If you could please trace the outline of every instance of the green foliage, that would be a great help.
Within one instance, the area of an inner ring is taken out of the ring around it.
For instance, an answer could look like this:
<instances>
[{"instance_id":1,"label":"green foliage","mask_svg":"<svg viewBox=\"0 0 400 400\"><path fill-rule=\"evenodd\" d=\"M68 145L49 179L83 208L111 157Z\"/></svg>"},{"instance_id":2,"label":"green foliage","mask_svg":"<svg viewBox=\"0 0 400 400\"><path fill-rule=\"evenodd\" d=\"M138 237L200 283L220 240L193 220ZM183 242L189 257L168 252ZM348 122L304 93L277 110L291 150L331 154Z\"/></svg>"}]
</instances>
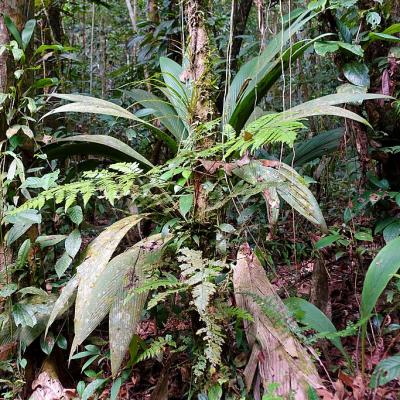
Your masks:
<instances>
[{"instance_id":1,"label":"green foliage","mask_svg":"<svg viewBox=\"0 0 400 400\"><path fill-rule=\"evenodd\" d=\"M312 329L323 336L325 334L334 334L338 332L335 327L329 319L324 313L311 303L301 298L292 297L285 300L285 304L293 316L300 322L310 329ZM339 337L335 337L330 339L332 342L339 350L343 354L347 361L351 361L341 342Z\"/></svg>"},{"instance_id":2,"label":"green foliage","mask_svg":"<svg viewBox=\"0 0 400 400\"><path fill-rule=\"evenodd\" d=\"M399 377L400 375L400 355L396 355L383 360L375 367L372 377L371 375L370 387L375 388L384 385L389 382Z\"/></svg>"},{"instance_id":3,"label":"green foliage","mask_svg":"<svg viewBox=\"0 0 400 400\"><path fill-rule=\"evenodd\" d=\"M172 347L176 347L176 342L173 340L171 335L167 335L164 337L160 337L153 341L147 349L145 350L137 357L136 362L140 362L147 359L154 358L155 358L162 354L165 349L167 346Z\"/></svg>"},{"instance_id":4,"label":"green foliage","mask_svg":"<svg viewBox=\"0 0 400 400\"><path fill-rule=\"evenodd\" d=\"M217 288L214 281L225 264L221 262L211 261L202 257L202 252L193 250L186 248L180 250L181 255L178 257L179 265L185 284L190 287L194 305L198 313L201 320L205 324L205 328L200 328L196 333L203 336L203 338L206 343L205 356L212 366L216 366L220 364L221 360L221 354L225 336L222 328L213 314L208 311L212 297L215 293Z\"/></svg>"},{"instance_id":5,"label":"green foliage","mask_svg":"<svg viewBox=\"0 0 400 400\"><path fill-rule=\"evenodd\" d=\"M268 114L248 124L242 132L239 138L235 139L233 144L228 149L226 153L227 157L236 151L241 155L249 149L252 154L258 149L267 144L278 143L282 143L287 144L292 147L298 132L305 127L300 121L281 121L280 114Z\"/></svg>"},{"instance_id":6,"label":"green foliage","mask_svg":"<svg viewBox=\"0 0 400 400\"><path fill-rule=\"evenodd\" d=\"M82 174L81 180L75 182L57 186L51 189L40 192L37 197L27 201L17 210L36 209L41 209L47 201L54 200L56 204L65 203L65 210L68 210L72 205L78 201L78 195L82 196L83 204L86 205L91 198L96 194L102 193L105 199L114 205L115 200L124 196L131 194L136 187L135 183L137 178L142 172L138 167L136 163L130 164L119 163L110 166L110 170L96 171L87 171ZM122 167L123 174L120 172ZM17 211L13 211L13 215Z\"/></svg>"}]
</instances>

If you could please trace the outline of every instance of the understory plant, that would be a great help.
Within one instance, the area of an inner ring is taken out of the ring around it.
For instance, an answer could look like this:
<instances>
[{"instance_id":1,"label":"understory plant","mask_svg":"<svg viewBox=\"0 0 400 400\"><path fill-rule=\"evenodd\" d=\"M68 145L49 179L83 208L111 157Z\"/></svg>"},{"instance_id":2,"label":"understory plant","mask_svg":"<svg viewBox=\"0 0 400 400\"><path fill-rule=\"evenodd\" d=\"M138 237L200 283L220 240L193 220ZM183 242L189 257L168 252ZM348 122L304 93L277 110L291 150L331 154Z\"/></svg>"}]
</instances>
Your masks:
<instances>
[{"instance_id":1,"label":"understory plant","mask_svg":"<svg viewBox=\"0 0 400 400\"><path fill-rule=\"evenodd\" d=\"M54 210L71 221L69 234L35 238L35 243L27 242L20 248L19 260L25 262L32 248L64 244L63 254L54 267L59 278L64 278L65 285L58 297L40 290L18 291L18 287L10 288L8 308L9 317L3 321L2 344L17 337L27 346L44 331L44 338L57 320L63 317L75 303L74 336L70 349L70 359L108 315L108 326L112 377L120 376L125 356L136 339L135 333L145 308L149 313L161 303L171 303L190 319L195 335L189 342L179 338L159 339L148 354L157 355L161 347L171 352L190 351L194 361L192 371L199 390L208 390L214 374L219 370L223 384L230 376L225 372L223 348L232 318L244 322L254 334L246 336L255 368L272 335L277 341L276 348L283 352L290 371L296 371L298 390L305 393L311 388L322 387L316 369L301 344L297 326L274 291L251 245L257 245L247 224L258 205L258 196L265 200L265 235L274 229L285 203L323 232L327 231L326 223L316 199L296 170L276 157L257 158L258 151L267 148L273 153L285 145L291 149L309 117L328 115L347 118L368 125L364 118L336 105L386 97L378 94L334 94L308 101L283 111L256 116L252 115L258 98L264 95L278 78L283 65L287 65L302 54L312 41L294 43L282 52L282 45L313 16L306 12L293 22L290 28L271 41L261 55L243 66L228 87L222 113L207 120L196 118L195 108L203 98L195 80L185 77L186 68L165 57L160 62L162 79L156 88L163 98L139 89L131 90L129 95L160 123L153 123L114 103L93 97L73 94L53 94L54 98L69 101L46 114L81 112L124 118L147 128L169 147L172 157L159 165L155 165L133 149L115 138L99 135L80 135L58 140L58 144L98 145L103 155L111 148L116 158L125 157L130 162L104 163L102 168L89 169L72 181L60 182L57 170L38 178L40 185L30 187L33 196L21 205L10 206L4 221L7 227L7 241L13 236L21 237L31 226L42 223L41 214ZM81 229L85 207L93 203L93 199L117 205L123 215L94 238L84 251L80 251L82 242ZM293 388L281 383L276 393L289 395ZM148 357L142 354L131 358L128 365ZM134 244L124 240L130 231L135 233ZM263 380L266 395L270 392L268 379ZM38 307L39 302L38 297L45 298L46 307ZM251 388L254 373L245 384ZM231 302L233 293L240 308ZM72 155L78 147L70 147ZM339 340L335 345L343 351Z\"/></svg>"}]
</instances>

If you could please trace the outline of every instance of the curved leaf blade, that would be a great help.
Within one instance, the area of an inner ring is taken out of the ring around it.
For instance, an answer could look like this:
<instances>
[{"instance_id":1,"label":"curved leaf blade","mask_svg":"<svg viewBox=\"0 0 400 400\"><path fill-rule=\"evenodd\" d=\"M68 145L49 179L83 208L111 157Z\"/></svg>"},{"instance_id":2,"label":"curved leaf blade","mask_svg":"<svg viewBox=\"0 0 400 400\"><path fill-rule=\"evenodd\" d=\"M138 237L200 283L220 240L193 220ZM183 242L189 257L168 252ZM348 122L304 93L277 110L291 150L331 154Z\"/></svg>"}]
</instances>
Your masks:
<instances>
[{"instance_id":1,"label":"curved leaf blade","mask_svg":"<svg viewBox=\"0 0 400 400\"><path fill-rule=\"evenodd\" d=\"M136 160L150 167L154 167L153 164L140 154L133 149L128 145L118 139L110 136L100 135L78 135L65 138L57 139L53 144L68 142L82 142L91 143L108 147L124 154L132 159Z\"/></svg>"},{"instance_id":2,"label":"curved leaf blade","mask_svg":"<svg viewBox=\"0 0 400 400\"><path fill-rule=\"evenodd\" d=\"M132 215L116 222L103 231L89 246L85 260L78 268L77 275L78 273L79 284L75 307L75 335L71 350L71 356L78 345L81 344L97 325L92 319L93 310L87 306L93 288L102 277L103 272L107 267L108 262L119 243L129 230L136 225L142 220L143 216L139 215Z\"/></svg>"}]
</instances>

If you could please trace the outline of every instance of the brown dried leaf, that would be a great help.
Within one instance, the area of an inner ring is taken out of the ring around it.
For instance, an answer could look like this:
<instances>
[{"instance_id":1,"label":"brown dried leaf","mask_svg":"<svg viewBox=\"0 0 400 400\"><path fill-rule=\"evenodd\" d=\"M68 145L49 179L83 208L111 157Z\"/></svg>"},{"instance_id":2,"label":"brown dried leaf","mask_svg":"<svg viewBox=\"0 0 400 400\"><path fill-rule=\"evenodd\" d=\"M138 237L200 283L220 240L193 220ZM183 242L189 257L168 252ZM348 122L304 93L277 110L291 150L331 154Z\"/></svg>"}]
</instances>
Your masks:
<instances>
[{"instance_id":1,"label":"brown dried leaf","mask_svg":"<svg viewBox=\"0 0 400 400\"><path fill-rule=\"evenodd\" d=\"M310 386L316 389L323 386L315 367L306 351L291 333L288 327L295 324L288 315L286 308L269 281L265 272L259 261L246 242L240 247L237 257L237 263L233 275L233 280L236 303L239 307L243 308L252 314L254 322L245 324L245 329L248 342L253 352L245 371L245 377L247 386L251 385L255 361L257 358L259 371L263 387L267 388L270 382L275 382L279 384L276 394L287 397L290 393L295 393L295 400L304 400L308 398L307 391ZM273 310L266 315L257 302L257 298L267 300ZM256 343L261 348L253 350Z\"/></svg>"}]
</instances>

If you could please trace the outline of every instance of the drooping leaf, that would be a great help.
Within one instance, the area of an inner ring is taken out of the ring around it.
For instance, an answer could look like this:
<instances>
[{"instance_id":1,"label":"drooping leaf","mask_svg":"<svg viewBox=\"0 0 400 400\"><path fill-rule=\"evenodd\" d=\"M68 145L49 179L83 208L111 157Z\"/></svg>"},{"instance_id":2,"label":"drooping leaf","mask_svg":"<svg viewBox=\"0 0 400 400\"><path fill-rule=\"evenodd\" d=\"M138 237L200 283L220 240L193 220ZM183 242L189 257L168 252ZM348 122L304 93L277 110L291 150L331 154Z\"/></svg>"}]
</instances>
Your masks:
<instances>
[{"instance_id":1,"label":"drooping leaf","mask_svg":"<svg viewBox=\"0 0 400 400\"><path fill-rule=\"evenodd\" d=\"M252 161L241 167L234 169L233 173L253 185L259 185L262 183L270 183L272 187L276 188L278 194L291 206L298 212L313 223L320 226L322 232L327 230L325 221L316 199L311 192L306 186L304 181L296 171L282 162L275 168L270 167L263 165L261 161Z\"/></svg>"},{"instance_id":2,"label":"drooping leaf","mask_svg":"<svg viewBox=\"0 0 400 400\"><path fill-rule=\"evenodd\" d=\"M54 142L52 144L56 145L60 143L71 142L82 142L91 143L103 146L107 148L112 148L112 149L122 153L127 156L133 160L136 160L150 167L153 167L152 163L145 158L129 146L120 140L110 136L100 135L80 135L78 136L70 136L72 137L58 139Z\"/></svg>"},{"instance_id":3,"label":"drooping leaf","mask_svg":"<svg viewBox=\"0 0 400 400\"><path fill-rule=\"evenodd\" d=\"M108 262L119 243L129 230L140 222L143 217L139 215L132 215L116 222L104 231L89 245L85 260L78 268L77 273L79 281L79 286L76 300L75 311L75 334L74 341L71 348L71 355L73 354L77 346L82 343L97 325L92 319L94 311L92 307L87 307L87 303L90 299L93 288L102 280L102 276L107 267Z\"/></svg>"},{"instance_id":4,"label":"drooping leaf","mask_svg":"<svg viewBox=\"0 0 400 400\"><path fill-rule=\"evenodd\" d=\"M158 128L142 119L139 118L127 110L111 102L89 96L65 94L53 94L50 96L54 97L73 102L73 103L62 105L52 110L41 118L43 118L56 113L68 113L72 112L108 115L132 120L147 127L169 146L173 151L177 150L176 142L164 132ZM142 158L141 162L151 165L151 164L148 160L144 161L144 157L140 156Z\"/></svg>"},{"instance_id":5,"label":"drooping leaf","mask_svg":"<svg viewBox=\"0 0 400 400\"><path fill-rule=\"evenodd\" d=\"M223 114L224 122L228 122L238 132L242 129L252 112L257 101L259 101L279 78L282 73L282 67L286 68L303 54L306 49L313 44L315 40L303 41L294 44L282 53L289 38L302 28L315 15L309 12L306 12L301 15L291 24L289 28L275 35L273 39L269 41L266 47L260 56L254 58L242 66L230 85L226 99Z\"/></svg>"},{"instance_id":6,"label":"drooping leaf","mask_svg":"<svg viewBox=\"0 0 400 400\"><path fill-rule=\"evenodd\" d=\"M61 294L56 301L53 307L48 320L46 329L45 334L46 335L49 328L57 318L67 310L73 303L76 294L76 290L78 286L79 281L77 276L75 275L67 284L62 290Z\"/></svg>"},{"instance_id":7,"label":"drooping leaf","mask_svg":"<svg viewBox=\"0 0 400 400\"><path fill-rule=\"evenodd\" d=\"M282 161L290 166L293 163L294 166L301 166L306 163L338 149L341 140L344 134L344 129L341 128L336 129L321 133L296 145L293 154L290 154Z\"/></svg>"},{"instance_id":8,"label":"drooping leaf","mask_svg":"<svg viewBox=\"0 0 400 400\"><path fill-rule=\"evenodd\" d=\"M123 259L117 262L111 261L107 270L108 276L113 279L116 276L120 277L115 286L115 298L110 310L109 319L111 362L113 376L117 373L123 360L141 317L147 297L148 291L133 294L134 289L141 286L145 282L146 274L153 265L159 261L165 244L170 240L171 235L164 238L158 234L149 237L134 245L132 249L132 255L135 259L123 266ZM139 255L137 257L133 256L135 252Z\"/></svg>"}]
</instances>

